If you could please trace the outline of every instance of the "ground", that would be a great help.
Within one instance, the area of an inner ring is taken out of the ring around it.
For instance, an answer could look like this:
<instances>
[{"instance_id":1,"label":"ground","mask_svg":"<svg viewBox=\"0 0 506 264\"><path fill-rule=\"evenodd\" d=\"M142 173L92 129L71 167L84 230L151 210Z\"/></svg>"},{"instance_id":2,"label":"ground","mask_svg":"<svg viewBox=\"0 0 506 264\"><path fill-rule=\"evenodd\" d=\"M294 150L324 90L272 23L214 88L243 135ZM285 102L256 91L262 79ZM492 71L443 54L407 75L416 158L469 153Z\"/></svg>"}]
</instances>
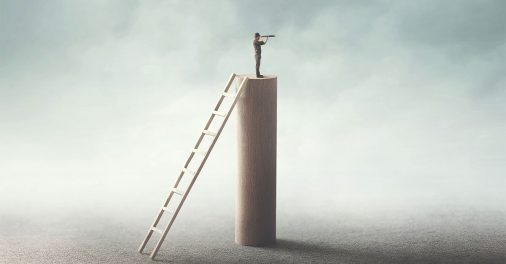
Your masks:
<instances>
[{"instance_id":1,"label":"ground","mask_svg":"<svg viewBox=\"0 0 506 264\"><path fill-rule=\"evenodd\" d=\"M449 209L442 206L376 210L332 210L302 208L298 211L278 209L277 244L269 247L244 247L234 243L233 207L226 206L224 210L215 210L204 205L200 206L195 205L183 210L157 257L157 263L506 263L506 213L496 210L478 209L470 207L453 207ZM138 254L137 249L155 212L147 209L142 210L126 207L115 210L92 210L45 214L41 212L37 215L24 212L2 212L0 226L0 263L152 263L147 254ZM154 246L148 244L147 252Z\"/></svg>"}]
</instances>

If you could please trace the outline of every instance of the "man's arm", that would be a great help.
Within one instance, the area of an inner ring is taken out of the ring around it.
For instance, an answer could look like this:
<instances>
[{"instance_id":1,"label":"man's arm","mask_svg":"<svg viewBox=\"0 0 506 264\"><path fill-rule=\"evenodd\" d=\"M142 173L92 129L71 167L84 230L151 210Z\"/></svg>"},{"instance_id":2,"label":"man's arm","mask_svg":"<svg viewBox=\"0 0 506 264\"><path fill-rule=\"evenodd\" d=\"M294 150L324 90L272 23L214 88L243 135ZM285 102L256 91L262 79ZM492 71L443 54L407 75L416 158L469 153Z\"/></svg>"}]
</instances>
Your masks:
<instances>
[{"instance_id":1,"label":"man's arm","mask_svg":"<svg viewBox=\"0 0 506 264\"><path fill-rule=\"evenodd\" d=\"M259 40L255 40L255 44L258 45L264 45L266 42Z\"/></svg>"}]
</instances>

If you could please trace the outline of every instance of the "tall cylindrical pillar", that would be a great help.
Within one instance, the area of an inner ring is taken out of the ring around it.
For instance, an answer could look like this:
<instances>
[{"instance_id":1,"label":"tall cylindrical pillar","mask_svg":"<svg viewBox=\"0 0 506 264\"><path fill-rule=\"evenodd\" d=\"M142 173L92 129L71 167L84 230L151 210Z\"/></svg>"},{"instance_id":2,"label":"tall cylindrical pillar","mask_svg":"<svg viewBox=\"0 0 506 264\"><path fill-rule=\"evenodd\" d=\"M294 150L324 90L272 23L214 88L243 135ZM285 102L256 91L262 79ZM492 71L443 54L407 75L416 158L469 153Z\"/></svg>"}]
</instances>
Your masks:
<instances>
[{"instance_id":1,"label":"tall cylindrical pillar","mask_svg":"<svg viewBox=\"0 0 506 264\"><path fill-rule=\"evenodd\" d=\"M266 76L262 78L257 78L253 76L248 76L249 80L237 102L238 124L238 164L235 233L235 242L241 245L254 246L263 246L275 243L276 239L276 148L277 126L277 76Z\"/></svg>"}]
</instances>

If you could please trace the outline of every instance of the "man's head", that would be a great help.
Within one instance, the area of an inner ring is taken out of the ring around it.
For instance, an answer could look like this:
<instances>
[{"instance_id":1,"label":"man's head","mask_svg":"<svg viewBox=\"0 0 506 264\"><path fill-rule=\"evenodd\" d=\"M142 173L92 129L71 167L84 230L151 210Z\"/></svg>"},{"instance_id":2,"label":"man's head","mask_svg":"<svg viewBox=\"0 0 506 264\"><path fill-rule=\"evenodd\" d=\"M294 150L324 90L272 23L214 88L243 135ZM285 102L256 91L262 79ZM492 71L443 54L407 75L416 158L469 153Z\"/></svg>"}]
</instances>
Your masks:
<instances>
[{"instance_id":1,"label":"man's head","mask_svg":"<svg viewBox=\"0 0 506 264\"><path fill-rule=\"evenodd\" d=\"M259 39L260 38L260 34L258 33L259 32L255 33L254 37L256 38L254 39Z\"/></svg>"}]
</instances>

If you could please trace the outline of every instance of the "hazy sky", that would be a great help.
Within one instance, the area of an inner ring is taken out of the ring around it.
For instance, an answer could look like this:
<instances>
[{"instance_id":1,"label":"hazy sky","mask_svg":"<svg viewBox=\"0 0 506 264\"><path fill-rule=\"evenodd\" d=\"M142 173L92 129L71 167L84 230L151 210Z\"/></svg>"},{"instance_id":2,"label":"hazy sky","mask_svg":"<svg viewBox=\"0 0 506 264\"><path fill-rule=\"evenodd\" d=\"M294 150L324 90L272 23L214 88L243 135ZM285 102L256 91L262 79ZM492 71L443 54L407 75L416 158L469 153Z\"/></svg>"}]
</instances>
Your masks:
<instances>
[{"instance_id":1,"label":"hazy sky","mask_svg":"<svg viewBox=\"0 0 506 264\"><path fill-rule=\"evenodd\" d=\"M76 203L85 195L93 202L104 197L139 197L148 192L159 193L171 184L200 131L230 73L252 73L254 69L252 38L254 32L278 35L263 48L262 73L278 75L278 173L280 196L289 199L301 189L329 194L325 199L330 203L394 201L453 201L467 203L482 201L501 208L505 204L506 161L506 1L126 1L0 1L0 202L2 206L29 202L36 198L44 205L68 205L60 197L71 203L74 194ZM235 160L235 122L232 118L204 172L207 181L216 180L233 191ZM149 191L147 181L158 186Z\"/></svg>"}]
</instances>

